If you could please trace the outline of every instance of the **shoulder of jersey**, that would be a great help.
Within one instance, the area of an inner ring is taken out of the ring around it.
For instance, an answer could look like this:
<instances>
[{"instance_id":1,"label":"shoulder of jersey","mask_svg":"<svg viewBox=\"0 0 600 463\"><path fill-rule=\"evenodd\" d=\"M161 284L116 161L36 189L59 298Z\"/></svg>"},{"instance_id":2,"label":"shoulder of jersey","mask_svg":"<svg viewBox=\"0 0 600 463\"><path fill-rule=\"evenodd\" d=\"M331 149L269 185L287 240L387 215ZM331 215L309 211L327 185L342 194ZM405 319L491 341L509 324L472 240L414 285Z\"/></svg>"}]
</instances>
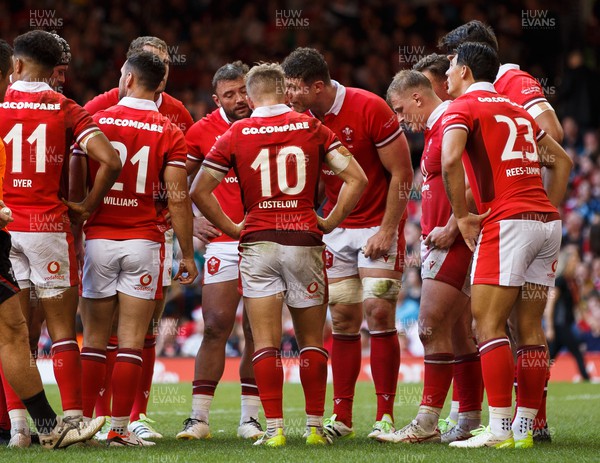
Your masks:
<instances>
[{"instance_id":1,"label":"shoulder of jersey","mask_svg":"<svg viewBox=\"0 0 600 463\"><path fill-rule=\"evenodd\" d=\"M218 108L213 111L207 114L193 124L189 129L187 133L189 134L198 131L203 131L209 128L213 127L217 128L228 126L221 116Z\"/></svg>"},{"instance_id":2,"label":"shoulder of jersey","mask_svg":"<svg viewBox=\"0 0 600 463\"><path fill-rule=\"evenodd\" d=\"M350 98L355 99L360 101L379 100L383 100L382 98L374 93L367 90L362 89L353 87L346 87L346 98Z\"/></svg>"},{"instance_id":3,"label":"shoulder of jersey","mask_svg":"<svg viewBox=\"0 0 600 463\"><path fill-rule=\"evenodd\" d=\"M188 111L184 104L179 100L176 98L165 92L162 93L163 101L161 105L161 106L167 104L165 105L177 107L178 109Z\"/></svg>"}]
</instances>

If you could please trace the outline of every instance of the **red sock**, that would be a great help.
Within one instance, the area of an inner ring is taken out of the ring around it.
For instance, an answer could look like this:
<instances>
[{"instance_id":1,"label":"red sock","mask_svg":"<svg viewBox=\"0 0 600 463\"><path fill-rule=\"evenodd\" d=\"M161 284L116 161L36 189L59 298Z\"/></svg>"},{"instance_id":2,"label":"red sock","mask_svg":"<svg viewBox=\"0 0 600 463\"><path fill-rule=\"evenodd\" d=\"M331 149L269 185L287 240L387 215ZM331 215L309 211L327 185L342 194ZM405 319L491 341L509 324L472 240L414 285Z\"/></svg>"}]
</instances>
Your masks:
<instances>
[{"instance_id":1,"label":"red sock","mask_svg":"<svg viewBox=\"0 0 600 463\"><path fill-rule=\"evenodd\" d=\"M142 374L130 417L130 421L134 421L138 420L141 413L146 414L152 382L156 355L156 336L152 335L146 335L142 355L143 360L142 369Z\"/></svg>"},{"instance_id":2,"label":"red sock","mask_svg":"<svg viewBox=\"0 0 600 463\"><path fill-rule=\"evenodd\" d=\"M112 375L117 354L118 346L118 340L116 336L111 336L106 351L106 371L104 381L98 393L95 405L96 416L111 416L112 383Z\"/></svg>"},{"instance_id":3,"label":"red sock","mask_svg":"<svg viewBox=\"0 0 600 463\"><path fill-rule=\"evenodd\" d=\"M0 374L4 391L6 403L7 412L14 410L25 410L26 408L12 388L5 377L5 376L0 363Z\"/></svg>"},{"instance_id":4,"label":"red sock","mask_svg":"<svg viewBox=\"0 0 600 463\"><path fill-rule=\"evenodd\" d=\"M138 389L142 370L142 349L119 348L116 359L112 379L112 389L113 393L112 410L112 416L117 417L125 417L130 415L136 393Z\"/></svg>"},{"instance_id":5,"label":"red sock","mask_svg":"<svg viewBox=\"0 0 600 463\"><path fill-rule=\"evenodd\" d=\"M546 376L544 391L542 396L542 400L535 419L533 429L544 429L547 424L547 417L546 404L548 389L548 385L550 377L550 369L549 367Z\"/></svg>"},{"instance_id":6,"label":"red sock","mask_svg":"<svg viewBox=\"0 0 600 463\"><path fill-rule=\"evenodd\" d=\"M452 379L454 364L454 355L450 353L439 353L437 354L425 355L424 360L424 385L421 405L437 408L443 408L444 404Z\"/></svg>"},{"instance_id":7,"label":"red sock","mask_svg":"<svg viewBox=\"0 0 600 463\"><path fill-rule=\"evenodd\" d=\"M9 418L4 389L3 385L0 379L0 429L7 430L11 428L10 420Z\"/></svg>"},{"instance_id":8,"label":"red sock","mask_svg":"<svg viewBox=\"0 0 600 463\"><path fill-rule=\"evenodd\" d=\"M517 352L517 378L519 386L518 389L517 406L535 409L539 409L541 404L548 367L548 354L545 345L527 345L519 348Z\"/></svg>"},{"instance_id":9,"label":"red sock","mask_svg":"<svg viewBox=\"0 0 600 463\"><path fill-rule=\"evenodd\" d=\"M396 330L377 333L371 332L371 342L370 361L373 380L377 397L377 406L376 421L381 420L384 414L389 414L393 421L393 414L394 404L398 380L400 361L400 348L398 336Z\"/></svg>"},{"instance_id":10,"label":"red sock","mask_svg":"<svg viewBox=\"0 0 600 463\"><path fill-rule=\"evenodd\" d=\"M259 394L266 419L283 418L283 406L282 401L284 374L279 349L272 347L266 347L255 352L252 360L253 364L256 382L258 386Z\"/></svg>"},{"instance_id":11,"label":"red sock","mask_svg":"<svg viewBox=\"0 0 600 463\"><path fill-rule=\"evenodd\" d=\"M456 381L456 373L457 375L456 368L456 363L453 368L453 381L451 385L452 385L452 399L450 399L454 402L458 402L459 401L459 397L458 388Z\"/></svg>"},{"instance_id":12,"label":"red sock","mask_svg":"<svg viewBox=\"0 0 600 463\"><path fill-rule=\"evenodd\" d=\"M501 338L493 338L481 343L479 347L482 373L485 389L487 393L489 406L494 407L512 407L512 389L514 366L514 362L508 338L503 337Z\"/></svg>"},{"instance_id":13,"label":"red sock","mask_svg":"<svg viewBox=\"0 0 600 463\"><path fill-rule=\"evenodd\" d=\"M324 412L325 401L327 382L327 366L328 354L324 349L316 347L306 347L300 351L300 376L305 398L305 410L307 415L323 416Z\"/></svg>"},{"instance_id":14,"label":"red sock","mask_svg":"<svg viewBox=\"0 0 600 463\"><path fill-rule=\"evenodd\" d=\"M83 414L84 417L92 418L96 401L100 390L105 381L106 371L106 350L83 347L81 353L82 377L82 392Z\"/></svg>"},{"instance_id":15,"label":"red sock","mask_svg":"<svg viewBox=\"0 0 600 463\"><path fill-rule=\"evenodd\" d=\"M258 389L255 378L246 377L248 378L240 378L241 386L241 396L259 396Z\"/></svg>"},{"instance_id":16,"label":"red sock","mask_svg":"<svg viewBox=\"0 0 600 463\"><path fill-rule=\"evenodd\" d=\"M52 344L51 353L54 373L60 393L63 411L70 410L82 410L82 368L79 348L76 339L65 338L56 341Z\"/></svg>"},{"instance_id":17,"label":"red sock","mask_svg":"<svg viewBox=\"0 0 600 463\"><path fill-rule=\"evenodd\" d=\"M200 380L194 380L192 384L193 388L192 395L198 395L198 394L214 396L215 390L219 382L210 380L198 379Z\"/></svg>"},{"instance_id":18,"label":"red sock","mask_svg":"<svg viewBox=\"0 0 600 463\"><path fill-rule=\"evenodd\" d=\"M481 404L482 391L483 387L481 365L479 353L475 353L459 356L455 358L454 371L454 387L457 393L457 398L452 400L459 400L459 413L471 411L479 411L482 409Z\"/></svg>"},{"instance_id":19,"label":"red sock","mask_svg":"<svg viewBox=\"0 0 600 463\"><path fill-rule=\"evenodd\" d=\"M352 408L356 382L360 371L362 357L360 334L351 335L333 334L332 353L331 358L333 381L333 392L334 400L333 413L337 415L337 420L341 421L349 427L352 427Z\"/></svg>"}]
</instances>

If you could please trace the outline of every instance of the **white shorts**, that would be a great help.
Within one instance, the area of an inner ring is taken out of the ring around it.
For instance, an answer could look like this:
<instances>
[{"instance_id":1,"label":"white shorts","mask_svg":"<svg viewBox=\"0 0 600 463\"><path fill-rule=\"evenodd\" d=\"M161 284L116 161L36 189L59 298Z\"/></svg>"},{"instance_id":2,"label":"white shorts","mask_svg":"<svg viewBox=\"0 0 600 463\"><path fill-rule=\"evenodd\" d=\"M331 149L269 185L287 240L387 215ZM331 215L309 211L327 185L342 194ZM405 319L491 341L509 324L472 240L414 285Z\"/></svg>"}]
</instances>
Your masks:
<instances>
[{"instance_id":1,"label":"white shorts","mask_svg":"<svg viewBox=\"0 0 600 463\"><path fill-rule=\"evenodd\" d=\"M164 242L165 247L164 268L162 282L162 286L165 287L170 286L172 281L172 268L173 264L174 244L174 232L172 228L165 232L165 244Z\"/></svg>"},{"instance_id":2,"label":"white shorts","mask_svg":"<svg viewBox=\"0 0 600 463\"><path fill-rule=\"evenodd\" d=\"M224 282L238 279L239 275L239 262L240 258L238 248L239 244L238 240L233 242L218 242L210 243L206 246L203 279L203 285Z\"/></svg>"},{"instance_id":3,"label":"white shorts","mask_svg":"<svg viewBox=\"0 0 600 463\"><path fill-rule=\"evenodd\" d=\"M31 282L41 298L55 297L68 288L78 284L78 266L75 255L73 236L70 232L11 232L12 246L10 253L10 258L14 273L21 289L29 288Z\"/></svg>"},{"instance_id":4,"label":"white shorts","mask_svg":"<svg viewBox=\"0 0 600 463\"><path fill-rule=\"evenodd\" d=\"M547 222L531 220L516 220L510 219L486 224L481 231L473 258L473 265L471 275L471 284L486 284L504 286L522 286L525 282L548 286L554 286L557 261L562 237L561 220L555 220Z\"/></svg>"},{"instance_id":5,"label":"white shorts","mask_svg":"<svg viewBox=\"0 0 600 463\"><path fill-rule=\"evenodd\" d=\"M255 298L271 296L280 293L284 293L284 301L290 308L303 308L315 306L325 303L327 299L327 282L324 266L324 246L287 246L272 242L241 243L241 257L239 265L242 287L244 297Z\"/></svg>"},{"instance_id":6,"label":"white shorts","mask_svg":"<svg viewBox=\"0 0 600 463\"><path fill-rule=\"evenodd\" d=\"M358 268L371 268L391 270L401 270L401 260L398 255L398 243L397 236L393 239L391 247L387 254L375 260L365 257L362 250L369 238L379 231L380 226L361 229L351 229L337 228L330 233L323 236L323 241L326 245L326 265L328 278L337 278L358 275Z\"/></svg>"},{"instance_id":7,"label":"white shorts","mask_svg":"<svg viewBox=\"0 0 600 463\"><path fill-rule=\"evenodd\" d=\"M153 241L140 239L122 240L92 239L86 241L83 277L83 297L94 299L109 297L120 292L137 298L150 300L162 298L162 272L164 257L164 245Z\"/></svg>"},{"instance_id":8,"label":"white shorts","mask_svg":"<svg viewBox=\"0 0 600 463\"><path fill-rule=\"evenodd\" d=\"M457 239L451 247L446 249L433 248L425 245L425 240L421 240L421 279L432 279L446 283L461 291L468 296L470 296L470 287L469 270L471 265L472 253L463 240Z\"/></svg>"}]
</instances>

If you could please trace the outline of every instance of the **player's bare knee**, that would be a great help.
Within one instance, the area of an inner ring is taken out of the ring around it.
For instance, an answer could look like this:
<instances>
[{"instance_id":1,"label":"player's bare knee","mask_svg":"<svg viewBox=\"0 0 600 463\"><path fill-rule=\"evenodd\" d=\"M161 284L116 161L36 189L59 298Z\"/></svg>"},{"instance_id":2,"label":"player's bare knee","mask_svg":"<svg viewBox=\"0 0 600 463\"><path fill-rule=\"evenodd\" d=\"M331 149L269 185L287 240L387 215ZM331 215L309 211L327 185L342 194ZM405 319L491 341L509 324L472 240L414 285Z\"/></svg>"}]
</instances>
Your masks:
<instances>
[{"instance_id":1,"label":"player's bare knee","mask_svg":"<svg viewBox=\"0 0 600 463\"><path fill-rule=\"evenodd\" d=\"M204 342L221 343L225 343L229 335L231 329L227 330L222 326L218 325L219 324L206 323L204 327L203 340Z\"/></svg>"}]
</instances>

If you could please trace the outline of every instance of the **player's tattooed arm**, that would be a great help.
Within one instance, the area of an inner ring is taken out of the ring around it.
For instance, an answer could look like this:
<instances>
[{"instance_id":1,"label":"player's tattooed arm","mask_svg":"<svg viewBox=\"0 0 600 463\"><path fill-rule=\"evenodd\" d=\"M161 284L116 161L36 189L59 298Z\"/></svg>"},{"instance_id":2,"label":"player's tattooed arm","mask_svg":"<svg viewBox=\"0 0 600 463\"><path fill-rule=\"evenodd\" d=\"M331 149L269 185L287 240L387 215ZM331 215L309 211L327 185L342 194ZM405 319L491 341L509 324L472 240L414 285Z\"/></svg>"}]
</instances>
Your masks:
<instances>
[{"instance_id":1,"label":"player's tattooed arm","mask_svg":"<svg viewBox=\"0 0 600 463\"><path fill-rule=\"evenodd\" d=\"M546 168L544 175L544 187L551 203L557 208L560 204L565 196L573 163L571 159L561 146L552 138L548 136L544 136L538 142L538 148L540 164Z\"/></svg>"}]
</instances>

